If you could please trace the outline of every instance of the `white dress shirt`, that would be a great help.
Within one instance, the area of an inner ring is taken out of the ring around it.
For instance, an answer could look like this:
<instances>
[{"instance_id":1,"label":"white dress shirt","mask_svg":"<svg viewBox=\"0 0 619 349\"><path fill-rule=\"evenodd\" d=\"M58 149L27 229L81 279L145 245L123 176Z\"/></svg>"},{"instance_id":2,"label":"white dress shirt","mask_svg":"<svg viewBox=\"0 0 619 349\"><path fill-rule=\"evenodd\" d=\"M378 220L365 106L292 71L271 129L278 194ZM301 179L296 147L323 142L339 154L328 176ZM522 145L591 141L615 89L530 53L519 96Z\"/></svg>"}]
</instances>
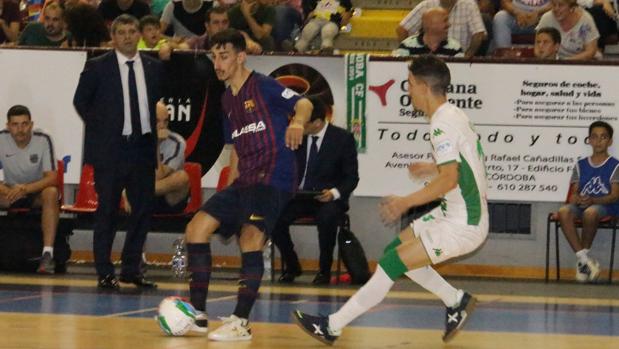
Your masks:
<instances>
[{"instance_id":1,"label":"white dress shirt","mask_svg":"<svg viewBox=\"0 0 619 349\"><path fill-rule=\"evenodd\" d=\"M144 71L141 59L138 52L133 58L128 58L116 50L116 55L118 62L121 75L121 80L123 92L124 114L124 122L122 135L128 136L132 134L129 88L129 68L126 62L129 61L133 61L133 68L135 73L138 97L142 134L144 134L152 132L150 121L150 114L148 100L147 90Z\"/></svg>"}]
</instances>

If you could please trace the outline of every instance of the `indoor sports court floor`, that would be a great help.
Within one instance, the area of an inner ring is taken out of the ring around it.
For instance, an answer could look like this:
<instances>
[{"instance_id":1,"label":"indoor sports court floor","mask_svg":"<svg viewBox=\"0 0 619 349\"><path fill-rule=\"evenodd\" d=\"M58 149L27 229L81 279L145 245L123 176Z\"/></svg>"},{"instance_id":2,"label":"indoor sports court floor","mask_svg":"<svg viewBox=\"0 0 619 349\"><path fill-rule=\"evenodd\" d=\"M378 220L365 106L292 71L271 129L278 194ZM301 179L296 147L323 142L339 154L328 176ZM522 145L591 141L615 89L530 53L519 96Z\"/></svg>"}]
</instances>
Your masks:
<instances>
[{"instance_id":1,"label":"indoor sports court floor","mask_svg":"<svg viewBox=\"0 0 619 349\"><path fill-rule=\"evenodd\" d=\"M326 346L312 339L291 323L290 312L297 308L307 312L327 314L337 309L355 290L348 286L315 288L309 285L310 276L304 276L295 286L285 287L267 282L263 283L262 293L252 313L253 340L249 342L223 343L210 342L204 337L164 337L153 319L157 305L163 297L171 295L187 295L186 284L167 276L169 272L163 269L149 272L159 283L159 290L140 294L127 285L120 294L98 293L95 287L95 279L90 267L70 267L68 274L48 277L32 275L0 274L0 348L70 348L89 349L126 348L130 349L155 348L179 349L186 348L318 348ZM527 348L579 348L619 348L619 287L615 285L581 285L569 282L563 283L523 282L499 280L450 279L454 285L471 291L479 297L480 302L466 329L447 345L441 343L444 309L441 303L428 293L408 282L400 281L384 302L348 327L334 346L338 348ZM232 275L217 273L211 285L208 308L212 326L219 326L218 316L228 316L234 307L236 287Z\"/></svg>"}]
</instances>

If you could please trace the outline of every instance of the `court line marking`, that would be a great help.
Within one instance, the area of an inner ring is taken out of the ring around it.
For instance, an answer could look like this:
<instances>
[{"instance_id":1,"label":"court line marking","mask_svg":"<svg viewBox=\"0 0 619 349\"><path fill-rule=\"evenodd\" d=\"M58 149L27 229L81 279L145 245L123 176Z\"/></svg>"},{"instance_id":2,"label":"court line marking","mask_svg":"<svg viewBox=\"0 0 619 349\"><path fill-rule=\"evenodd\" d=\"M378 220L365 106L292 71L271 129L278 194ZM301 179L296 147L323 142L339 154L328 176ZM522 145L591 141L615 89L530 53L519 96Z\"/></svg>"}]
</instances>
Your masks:
<instances>
[{"instance_id":1,"label":"court line marking","mask_svg":"<svg viewBox=\"0 0 619 349\"><path fill-rule=\"evenodd\" d=\"M9 298L0 300L0 303L7 303L15 301L28 300L40 298L42 298L42 295L40 294L37 295L23 296Z\"/></svg>"},{"instance_id":2,"label":"court line marking","mask_svg":"<svg viewBox=\"0 0 619 349\"><path fill-rule=\"evenodd\" d=\"M619 307L619 299L604 298L594 299L587 299L571 297L543 296L522 296L491 294L478 294L474 294L481 302L496 303L494 302L564 305L601 306ZM354 289L346 289L315 287L299 287L264 285L260 289L260 295L273 294L288 294L306 296L315 296L350 297L358 290ZM51 286L65 286L95 288L95 280L85 279L77 279L53 277L49 278L42 277L0 276L0 284ZM390 291L386 298L393 299L438 300L435 296L428 292L400 291ZM187 283L158 282L158 290L177 290L186 291L188 287ZM230 285L211 283L208 291L217 292L226 292L237 293L238 285Z\"/></svg>"},{"instance_id":3,"label":"court line marking","mask_svg":"<svg viewBox=\"0 0 619 349\"><path fill-rule=\"evenodd\" d=\"M138 314L154 311L155 311L159 308L157 307L153 307L151 308L147 308L130 311L123 312L104 315L100 317L108 318L111 317L122 317L122 316ZM237 297L236 295L231 295L229 296L225 296L213 298L207 300L207 303L211 303L233 299Z\"/></svg>"}]
</instances>

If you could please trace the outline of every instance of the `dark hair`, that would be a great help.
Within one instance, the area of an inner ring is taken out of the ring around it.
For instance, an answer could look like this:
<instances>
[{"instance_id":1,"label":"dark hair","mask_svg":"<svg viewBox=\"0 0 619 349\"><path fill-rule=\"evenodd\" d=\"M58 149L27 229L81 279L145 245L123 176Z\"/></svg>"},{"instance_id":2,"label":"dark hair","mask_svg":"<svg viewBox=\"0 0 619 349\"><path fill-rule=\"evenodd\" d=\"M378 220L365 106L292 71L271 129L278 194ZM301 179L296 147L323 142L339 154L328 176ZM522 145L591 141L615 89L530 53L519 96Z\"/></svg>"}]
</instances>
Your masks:
<instances>
[{"instance_id":1,"label":"dark hair","mask_svg":"<svg viewBox=\"0 0 619 349\"><path fill-rule=\"evenodd\" d=\"M318 119L325 120L326 116L327 108L326 110L326 105L322 99L318 96L317 95L313 95L311 96L306 96L308 100L312 103L313 107L313 108L309 122L312 122Z\"/></svg>"},{"instance_id":2,"label":"dark hair","mask_svg":"<svg viewBox=\"0 0 619 349\"><path fill-rule=\"evenodd\" d=\"M150 15L149 15L142 17L139 21L139 29L141 33L145 27L150 25L152 26L156 26L157 28L161 28L161 25L159 20L156 16Z\"/></svg>"},{"instance_id":3,"label":"dark hair","mask_svg":"<svg viewBox=\"0 0 619 349\"><path fill-rule=\"evenodd\" d=\"M95 7L84 3L78 3L67 8L65 12L65 20L68 30L72 35L72 46L79 47L99 47L102 43L110 40L109 32L102 16Z\"/></svg>"},{"instance_id":4,"label":"dark hair","mask_svg":"<svg viewBox=\"0 0 619 349\"><path fill-rule=\"evenodd\" d=\"M231 44L236 52L246 51L246 42L244 36L237 29L229 28L218 33L214 35L211 40L211 48L223 47L227 44Z\"/></svg>"},{"instance_id":5,"label":"dark hair","mask_svg":"<svg viewBox=\"0 0 619 349\"><path fill-rule=\"evenodd\" d=\"M605 128L610 138L612 139L613 135L613 131L614 133L612 126L606 122L602 121L594 121L589 127L589 134L590 136L594 128L598 128L599 127Z\"/></svg>"},{"instance_id":6,"label":"dark hair","mask_svg":"<svg viewBox=\"0 0 619 349\"><path fill-rule=\"evenodd\" d=\"M210 22L210 17L212 13L221 14L227 13L227 11L225 7L213 7L206 11L205 15L205 19L204 19L206 23Z\"/></svg>"},{"instance_id":7,"label":"dark hair","mask_svg":"<svg viewBox=\"0 0 619 349\"><path fill-rule=\"evenodd\" d=\"M540 34L547 34L551 37L552 41L556 44L560 44L561 42L561 34L556 28L552 27L545 27L538 29L536 32L536 36Z\"/></svg>"},{"instance_id":8,"label":"dark hair","mask_svg":"<svg viewBox=\"0 0 619 349\"><path fill-rule=\"evenodd\" d=\"M110 27L110 31L113 35L115 33L119 25L133 25L137 28L139 28L139 22L137 18L131 15L127 14L122 14L114 19Z\"/></svg>"},{"instance_id":9,"label":"dark hair","mask_svg":"<svg viewBox=\"0 0 619 349\"><path fill-rule=\"evenodd\" d=\"M433 94L438 95L446 95L448 87L450 83L450 73L449 69L442 59L440 59L433 55L422 55L413 59L409 66L409 70L414 77L423 81L429 86Z\"/></svg>"},{"instance_id":10,"label":"dark hair","mask_svg":"<svg viewBox=\"0 0 619 349\"><path fill-rule=\"evenodd\" d=\"M49 9L54 10L60 10L63 14L64 12L64 6L59 3L55 1L50 1L46 5L45 4L42 12L44 13L45 11Z\"/></svg>"},{"instance_id":11,"label":"dark hair","mask_svg":"<svg viewBox=\"0 0 619 349\"><path fill-rule=\"evenodd\" d=\"M11 116L16 116L27 115L30 120L31 118L31 114L29 110L26 106L20 105L15 105L11 107L10 107L8 111L7 112L7 121L10 121Z\"/></svg>"}]
</instances>

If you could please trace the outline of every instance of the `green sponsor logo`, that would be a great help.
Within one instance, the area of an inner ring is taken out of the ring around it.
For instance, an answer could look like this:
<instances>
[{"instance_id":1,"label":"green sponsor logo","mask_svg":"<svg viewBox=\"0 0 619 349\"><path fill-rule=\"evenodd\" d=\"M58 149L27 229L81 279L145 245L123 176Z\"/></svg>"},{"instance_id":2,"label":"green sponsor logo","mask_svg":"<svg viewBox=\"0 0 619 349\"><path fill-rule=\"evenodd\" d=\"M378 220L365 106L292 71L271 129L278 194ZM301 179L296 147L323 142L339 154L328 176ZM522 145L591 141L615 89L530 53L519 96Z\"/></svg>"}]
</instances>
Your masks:
<instances>
[{"instance_id":1,"label":"green sponsor logo","mask_svg":"<svg viewBox=\"0 0 619 349\"><path fill-rule=\"evenodd\" d=\"M440 208L444 216L445 214L446 216L447 207L447 203L445 199L443 198L442 197L440 204Z\"/></svg>"},{"instance_id":2,"label":"green sponsor logo","mask_svg":"<svg viewBox=\"0 0 619 349\"><path fill-rule=\"evenodd\" d=\"M428 214L424 216L423 215L422 220L423 222L427 222L431 220L433 220L436 218L433 215L429 214Z\"/></svg>"},{"instance_id":3,"label":"green sponsor logo","mask_svg":"<svg viewBox=\"0 0 619 349\"><path fill-rule=\"evenodd\" d=\"M436 256L438 257L443 253L442 250L443 249L437 248L433 248L433 250Z\"/></svg>"},{"instance_id":4,"label":"green sponsor logo","mask_svg":"<svg viewBox=\"0 0 619 349\"><path fill-rule=\"evenodd\" d=\"M437 128L433 130L433 136L436 137L441 135L444 134L444 130L443 132L442 130Z\"/></svg>"}]
</instances>

